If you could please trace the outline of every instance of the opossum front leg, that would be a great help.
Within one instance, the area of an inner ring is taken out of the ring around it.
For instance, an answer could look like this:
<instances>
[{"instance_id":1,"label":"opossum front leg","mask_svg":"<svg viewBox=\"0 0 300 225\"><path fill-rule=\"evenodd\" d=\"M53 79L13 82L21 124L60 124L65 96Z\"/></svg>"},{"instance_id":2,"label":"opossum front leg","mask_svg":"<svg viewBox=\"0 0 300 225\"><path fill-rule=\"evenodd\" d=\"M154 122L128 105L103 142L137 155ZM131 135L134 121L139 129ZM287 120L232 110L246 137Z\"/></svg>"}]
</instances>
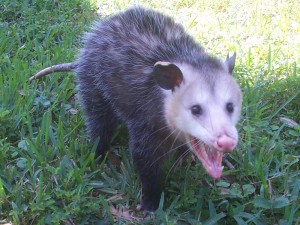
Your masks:
<instances>
[{"instance_id":1,"label":"opossum front leg","mask_svg":"<svg viewBox=\"0 0 300 225\"><path fill-rule=\"evenodd\" d=\"M96 141L99 137L99 141L96 152L96 156L100 156L104 154L109 150L111 139L118 125L118 120L115 116L111 106L109 102L107 101L98 93L97 96L91 96L87 95L85 99L83 95L86 117L86 123L88 131L92 141Z\"/></svg>"},{"instance_id":2,"label":"opossum front leg","mask_svg":"<svg viewBox=\"0 0 300 225\"><path fill-rule=\"evenodd\" d=\"M157 137L153 136L150 132L143 132L143 134L139 133L134 134L129 130L131 138L130 142L130 146L132 151L134 163L137 171L139 175L142 186L142 192L143 194L141 202L137 208L138 210L147 211L155 211L158 207L162 190L161 184L162 170L162 166L165 159L164 153L162 151L163 146L161 141L161 137Z\"/></svg>"},{"instance_id":3,"label":"opossum front leg","mask_svg":"<svg viewBox=\"0 0 300 225\"><path fill-rule=\"evenodd\" d=\"M144 155L134 151L133 156L136 168L138 172L142 186L142 192L143 194L141 202L138 206L137 209L143 211L155 211L158 207L160 199L161 191L161 174L162 176L161 168L156 162L154 166L151 166L151 164L155 160L149 160L146 155Z\"/></svg>"}]
</instances>

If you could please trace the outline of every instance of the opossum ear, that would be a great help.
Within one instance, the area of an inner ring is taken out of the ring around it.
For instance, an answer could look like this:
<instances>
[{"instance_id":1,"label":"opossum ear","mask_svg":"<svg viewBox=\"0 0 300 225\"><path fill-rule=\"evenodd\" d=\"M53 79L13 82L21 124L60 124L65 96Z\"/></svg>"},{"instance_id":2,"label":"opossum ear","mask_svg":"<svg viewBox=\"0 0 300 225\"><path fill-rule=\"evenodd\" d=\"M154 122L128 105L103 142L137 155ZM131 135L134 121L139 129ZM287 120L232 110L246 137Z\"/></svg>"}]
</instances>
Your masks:
<instances>
[{"instance_id":1,"label":"opossum ear","mask_svg":"<svg viewBox=\"0 0 300 225\"><path fill-rule=\"evenodd\" d=\"M226 64L228 68L228 71L231 75L232 73L235 65L236 53L235 51L232 57L231 55L230 59L228 54L225 62L225 64Z\"/></svg>"},{"instance_id":2,"label":"opossum ear","mask_svg":"<svg viewBox=\"0 0 300 225\"><path fill-rule=\"evenodd\" d=\"M172 90L177 86L178 86L182 83L183 79L183 75L180 69L174 64L167 62L156 62L153 69L152 75L160 87L167 90Z\"/></svg>"}]
</instances>

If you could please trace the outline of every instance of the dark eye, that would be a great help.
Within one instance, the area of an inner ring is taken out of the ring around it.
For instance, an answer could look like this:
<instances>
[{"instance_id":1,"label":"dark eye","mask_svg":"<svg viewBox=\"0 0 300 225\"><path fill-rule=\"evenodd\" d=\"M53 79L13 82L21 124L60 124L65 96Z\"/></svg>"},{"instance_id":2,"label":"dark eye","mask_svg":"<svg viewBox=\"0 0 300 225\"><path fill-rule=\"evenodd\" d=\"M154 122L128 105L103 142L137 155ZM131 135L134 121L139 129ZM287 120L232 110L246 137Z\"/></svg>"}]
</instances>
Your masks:
<instances>
[{"instance_id":1,"label":"dark eye","mask_svg":"<svg viewBox=\"0 0 300 225\"><path fill-rule=\"evenodd\" d=\"M202 110L201 106L199 105L195 105L191 107L191 111L193 115L197 116L201 115L203 111Z\"/></svg>"},{"instance_id":2,"label":"dark eye","mask_svg":"<svg viewBox=\"0 0 300 225\"><path fill-rule=\"evenodd\" d=\"M227 111L230 113L231 113L235 110L234 109L233 103L227 103L226 106Z\"/></svg>"}]
</instances>

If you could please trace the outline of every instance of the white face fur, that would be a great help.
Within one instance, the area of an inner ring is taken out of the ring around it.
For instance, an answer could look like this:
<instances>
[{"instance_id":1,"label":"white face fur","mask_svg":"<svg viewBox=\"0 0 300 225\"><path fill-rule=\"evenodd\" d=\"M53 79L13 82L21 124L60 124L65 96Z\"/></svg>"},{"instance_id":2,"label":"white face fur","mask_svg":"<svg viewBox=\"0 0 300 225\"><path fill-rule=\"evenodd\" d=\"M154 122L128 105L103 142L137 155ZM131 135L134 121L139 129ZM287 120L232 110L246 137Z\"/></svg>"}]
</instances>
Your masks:
<instances>
[{"instance_id":1,"label":"white face fur","mask_svg":"<svg viewBox=\"0 0 300 225\"><path fill-rule=\"evenodd\" d=\"M200 73L187 65L176 64L182 72L183 76L183 82L172 91L165 91L166 96L165 103L165 114L168 125L174 131L175 135L188 143L200 160L207 171L212 177L217 178L221 176L223 167L221 165L223 153L231 151L236 147L238 140L238 133L235 126L238 121L241 111L242 98L240 89L238 85L231 75L227 71L225 64L224 71L208 72L205 74L196 74Z\"/></svg>"}]
</instances>

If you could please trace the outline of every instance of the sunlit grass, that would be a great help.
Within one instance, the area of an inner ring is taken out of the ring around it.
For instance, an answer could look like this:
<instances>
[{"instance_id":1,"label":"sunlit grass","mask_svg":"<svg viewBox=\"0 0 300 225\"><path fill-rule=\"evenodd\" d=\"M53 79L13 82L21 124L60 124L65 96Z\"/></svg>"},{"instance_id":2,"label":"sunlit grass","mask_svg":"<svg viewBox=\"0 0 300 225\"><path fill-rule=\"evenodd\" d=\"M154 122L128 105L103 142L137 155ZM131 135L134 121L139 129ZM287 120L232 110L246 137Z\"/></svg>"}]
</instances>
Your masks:
<instances>
[{"instance_id":1,"label":"sunlit grass","mask_svg":"<svg viewBox=\"0 0 300 225\"><path fill-rule=\"evenodd\" d=\"M170 1L94 1L91 7L88 1L3 0L0 5L0 209L0 221L18 224L110 224L116 216L116 224L229 224L297 224L300 220L300 177L299 166L300 126L299 78L300 48L300 3L294 0L284 1L249 1L202 1L192 0ZM189 159L185 165L174 167L171 162L160 207L156 214L143 220L143 214L134 211L141 195L140 186L128 149L126 131L123 127L118 130L108 162L97 163L94 159L95 146L89 140L85 131L83 114L76 93L74 73L53 74L31 84L26 80L37 71L47 66L74 60L81 45L81 36L97 16L104 17L117 13L134 4L138 4L161 11L173 17L212 54L224 58L228 53L237 52L237 64L234 73L242 87L244 97L243 112L239 125L240 141L237 150L226 158L235 169L225 167L224 176L219 182L210 179L199 164Z\"/></svg>"}]
</instances>

